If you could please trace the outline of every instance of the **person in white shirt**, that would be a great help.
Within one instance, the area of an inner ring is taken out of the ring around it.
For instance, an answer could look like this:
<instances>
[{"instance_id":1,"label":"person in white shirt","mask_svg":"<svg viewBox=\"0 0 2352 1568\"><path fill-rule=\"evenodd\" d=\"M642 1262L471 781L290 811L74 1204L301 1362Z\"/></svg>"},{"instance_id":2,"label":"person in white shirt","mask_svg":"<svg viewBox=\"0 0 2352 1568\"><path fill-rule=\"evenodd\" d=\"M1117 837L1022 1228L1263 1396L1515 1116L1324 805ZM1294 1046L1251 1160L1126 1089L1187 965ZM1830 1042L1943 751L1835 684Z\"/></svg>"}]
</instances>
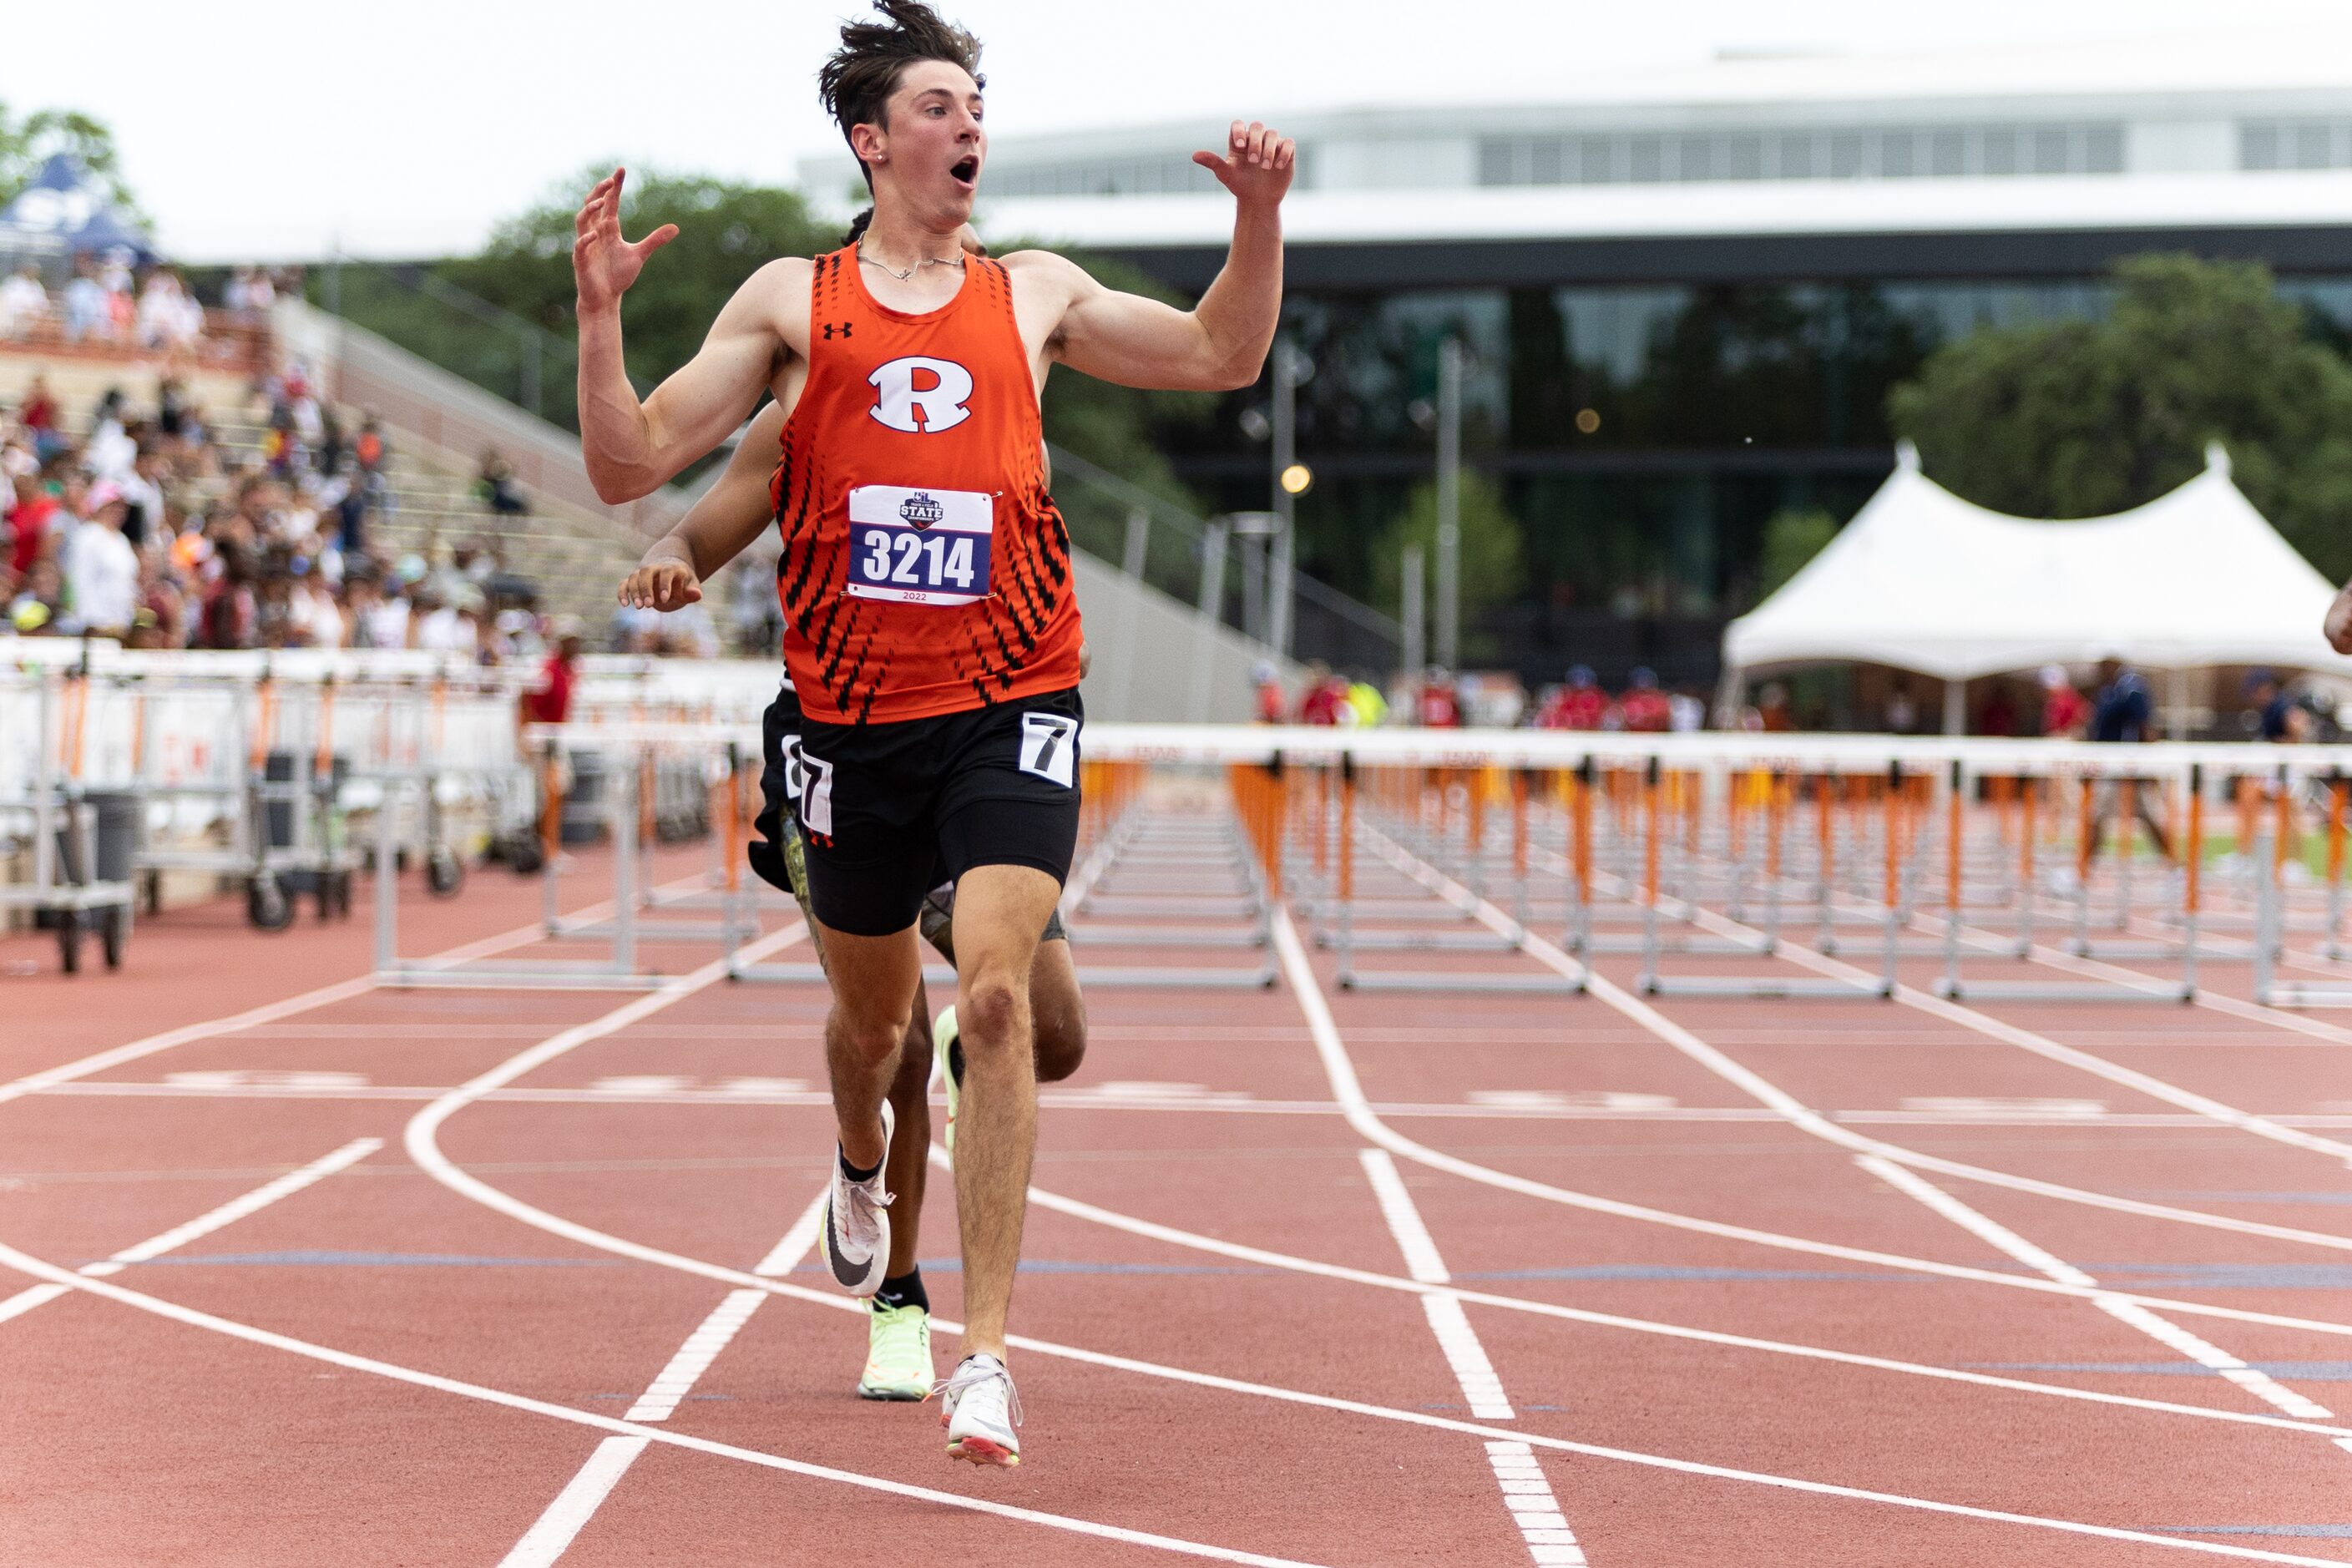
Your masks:
<instances>
[{"instance_id":1,"label":"person in white shirt","mask_svg":"<svg viewBox=\"0 0 2352 1568\"><path fill-rule=\"evenodd\" d=\"M39 280L37 269L28 263L0 284L0 336L14 339L28 336L48 310L48 298Z\"/></svg>"},{"instance_id":2,"label":"person in white shirt","mask_svg":"<svg viewBox=\"0 0 2352 1568\"><path fill-rule=\"evenodd\" d=\"M139 606L140 571L137 552L121 531L129 507L117 487L103 482L92 488L88 500L91 518L74 531L66 541L66 576L73 605L67 630L120 637L129 631Z\"/></svg>"},{"instance_id":3,"label":"person in white shirt","mask_svg":"<svg viewBox=\"0 0 2352 1568\"><path fill-rule=\"evenodd\" d=\"M470 659L479 656L478 625L467 619L451 603L434 603L440 597L420 584L416 592L417 608L423 613L416 627L416 647L422 651L457 654Z\"/></svg>"}]
</instances>

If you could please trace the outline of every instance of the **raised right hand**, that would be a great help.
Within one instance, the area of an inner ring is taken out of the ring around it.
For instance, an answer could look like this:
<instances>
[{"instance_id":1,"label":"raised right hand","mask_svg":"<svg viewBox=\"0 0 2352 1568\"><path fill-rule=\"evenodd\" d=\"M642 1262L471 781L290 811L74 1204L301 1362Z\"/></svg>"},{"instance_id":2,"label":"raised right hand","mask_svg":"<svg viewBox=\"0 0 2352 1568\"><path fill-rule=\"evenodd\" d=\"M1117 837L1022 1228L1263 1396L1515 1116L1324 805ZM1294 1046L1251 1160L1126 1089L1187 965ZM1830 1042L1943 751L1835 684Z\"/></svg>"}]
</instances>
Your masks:
<instances>
[{"instance_id":1,"label":"raised right hand","mask_svg":"<svg viewBox=\"0 0 2352 1568\"><path fill-rule=\"evenodd\" d=\"M663 612L676 611L702 599L699 581L693 570L682 562L667 560L641 564L625 578L618 593L619 603L633 608L649 608Z\"/></svg>"},{"instance_id":2,"label":"raised right hand","mask_svg":"<svg viewBox=\"0 0 2352 1568\"><path fill-rule=\"evenodd\" d=\"M576 216L572 260L580 309L583 314L615 308L622 293L635 280L651 253L678 236L676 225L664 225L634 245L622 237L618 211L626 170L618 169L593 187Z\"/></svg>"}]
</instances>

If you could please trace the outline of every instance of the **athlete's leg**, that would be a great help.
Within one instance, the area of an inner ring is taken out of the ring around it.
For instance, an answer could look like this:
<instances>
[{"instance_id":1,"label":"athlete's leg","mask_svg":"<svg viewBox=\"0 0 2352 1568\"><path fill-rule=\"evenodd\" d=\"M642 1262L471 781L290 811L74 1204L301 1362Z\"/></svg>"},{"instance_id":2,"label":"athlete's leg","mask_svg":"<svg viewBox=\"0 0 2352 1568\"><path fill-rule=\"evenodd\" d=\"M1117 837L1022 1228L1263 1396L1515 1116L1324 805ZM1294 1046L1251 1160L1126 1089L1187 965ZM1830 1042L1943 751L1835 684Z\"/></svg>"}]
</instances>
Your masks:
<instances>
[{"instance_id":1,"label":"athlete's leg","mask_svg":"<svg viewBox=\"0 0 2352 1568\"><path fill-rule=\"evenodd\" d=\"M919 1254L920 1219L927 1183L930 1110L928 1091L933 1055L927 991L919 978L912 1010L901 1040L896 1070L887 1094L895 1114L895 1129L886 1169L886 1182L894 1197L888 1279L900 1279L915 1271Z\"/></svg>"},{"instance_id":2,"label":"athlete's leg","mask_svg":"<svg viewBox=\"0 0 2352 1568\"><path fill-rule=\"evenodd\" d=\"M914 929L910 927L887 936L862 936L820 926L834 998L825 1030L827 1064L843 1158L860 1169L882 1165L887 1156L879 1111L896 1074L921 976Z\"/></svg>"},{"instance_id":3,"label":"athlete's leg","mask_svg":"<svg viewBox=\"0 0 2352 1568\"><path fill-rule=\"evenodd\" d=\"M1048 926L1045 939L1039 942L1031 966L1030 1004L1034 1019L1035 1078L1039 1083L1057 1082L1073 1076L1083 1061L1087 1042L1086 1010L1068 939L1056 923Z\"/></svg>"},{"instance_id":4,"label":"athlete's leg","mask_svg":"<svg viewBox=\"0 0 2352 1568\"><path fill-rule=\"evenodd\" d=\"M964 1353L1003 1356L1006 1319L1018 1258L1035 1134L1035 1062L1028 984L1041 931L1059 895L1055 877L1031 866L992 865L971 868L961 879L955 914L955 945L959 960L958 1014L966 1068L954 1171L964 1265Z\"/></svg>"}]
</instances>

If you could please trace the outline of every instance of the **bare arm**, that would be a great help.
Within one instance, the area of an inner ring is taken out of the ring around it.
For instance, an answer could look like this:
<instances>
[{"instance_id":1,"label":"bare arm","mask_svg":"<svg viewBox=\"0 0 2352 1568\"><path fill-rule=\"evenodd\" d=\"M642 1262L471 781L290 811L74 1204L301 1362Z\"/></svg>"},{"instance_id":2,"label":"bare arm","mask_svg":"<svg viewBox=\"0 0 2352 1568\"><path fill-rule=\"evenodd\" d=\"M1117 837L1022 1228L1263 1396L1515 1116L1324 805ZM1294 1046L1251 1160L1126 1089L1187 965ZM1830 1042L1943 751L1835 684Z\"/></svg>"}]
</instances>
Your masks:
<instances>
[{"instance_id":1,"label":"bare arm","mask_svg":"<svg viewBox=\"0 0 2352 1568\"><path fill-rule=\"evenodd\" d=\"M701 584L751 544L774 517L768 484L785 414L781 405L771 402L751 423L720 476L667 534L649 547L639 566L623 582L618 595L621 604L668 612L701 599Z\"/></svg>"},{"instance_id":2,"label":"bare arm","mask_svg":"<svg viewBox=\"0 0 2352 1568\"><path fill-rule=\"evenodd\" d=\"M599 498L614 504L646 495L711 448L745 418L772 378L784 351L772 306L789 286L793 261L772 262L748 279L725 306L696 356L640 403L625 372L620 316L620 298L641 272L647 258L678 233L667 224L634 245L622 239L618 212L625 171L619 170L592 189L576 219L573 261L578 294L580 359L578 396L583 461Z\"/></svg>"},{"instance_id":3,"label":"bare arm","mask_svg":"<svg viewBox=\"0 0 2352 1568\"><path fill-rule=\"evenodd\" d=\"M2330 605L2324 621L2324 633L2331 647L2339 654L2352 654L2352 584L2347 584L2336 596Z\"/></svg>"},{"instance_id":4,"label":"bare arm","mask_svg":"<svg viewBox=\"0 0 2352 1568\"><path fill-rule=\"evenodd\" d=\"M1253 384L1262 368L1277 323L1282 289L1281 202L1295 172L1296 143L1261 124L1234 122L1227 155L1196 153L1194 162L1211 170L1236 198L1235 226L1227 261L1195 309L1189 312L1101 286L1072 263L1059 261L1069 299L1051 346L1055 357L1075 369L1118 384L1155 389L1231 390Z\"/></svg>"}]
</instances>

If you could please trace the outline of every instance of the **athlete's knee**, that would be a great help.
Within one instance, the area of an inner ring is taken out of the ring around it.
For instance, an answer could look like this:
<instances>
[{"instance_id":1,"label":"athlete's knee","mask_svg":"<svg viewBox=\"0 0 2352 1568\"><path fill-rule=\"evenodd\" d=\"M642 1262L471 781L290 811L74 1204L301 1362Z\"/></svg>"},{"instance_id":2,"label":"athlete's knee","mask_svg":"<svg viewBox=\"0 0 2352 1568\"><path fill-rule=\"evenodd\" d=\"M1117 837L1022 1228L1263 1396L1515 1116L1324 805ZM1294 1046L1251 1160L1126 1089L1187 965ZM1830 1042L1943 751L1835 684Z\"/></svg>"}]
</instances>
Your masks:
<instances>
[{"instance_id":1,"label":"athlete's knee","mask_svg":"<svg viewBox=\"0 0 2352 1568\"><path fill-rule=\"evenodd\" d=\"M892 1012L869 1008L853 1010L836 1005L829 1030L830 1036L845 1050L863 1060L878 1063L899 1056L910 1028L911 1008Z\"/></svg>"},{"instance_id":2,"label":"athlete's knee","mask_svg":"<svg viewBox=\"0 0 2352 1568\"><path fill-rule=\"evenodd\" d=\"M1008 1050L1017 1044L1025 1046L1028 1019L1026 976L992 968L969 977L963 984L958 1007L959 1028L967 1056Z\"/></svg>"}]
</instances>

